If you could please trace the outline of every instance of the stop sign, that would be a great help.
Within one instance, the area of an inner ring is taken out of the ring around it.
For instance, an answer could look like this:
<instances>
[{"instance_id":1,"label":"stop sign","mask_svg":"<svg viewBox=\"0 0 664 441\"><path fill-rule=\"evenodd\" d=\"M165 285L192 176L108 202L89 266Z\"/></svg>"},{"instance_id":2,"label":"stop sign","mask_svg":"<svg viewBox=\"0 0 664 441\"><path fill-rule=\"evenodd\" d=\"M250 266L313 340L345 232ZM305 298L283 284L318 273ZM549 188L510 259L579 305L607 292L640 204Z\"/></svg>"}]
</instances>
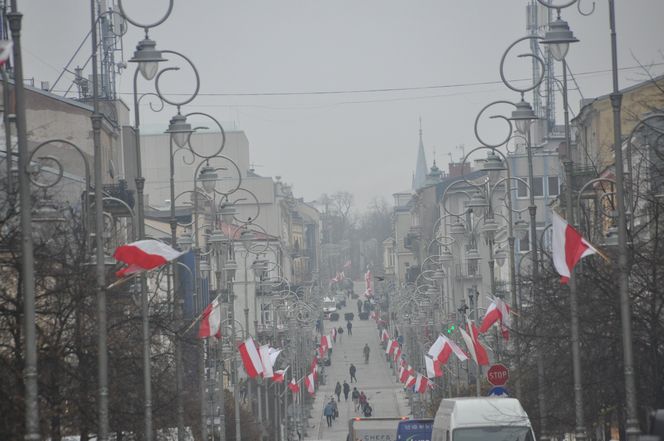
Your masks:
<instances>
[{"instance_id":1,"label":"stop sign","mask_svg":"<svg viewBox=\"0 0 664 441\"><path fill-rule=\"evenodd\" d=\"M490 384L497 386L501 386L505 385L509 378L509 372L506 366L502 364L495 364L491 366L487 373L487 378Z\"/></svg>"}]
</instances>

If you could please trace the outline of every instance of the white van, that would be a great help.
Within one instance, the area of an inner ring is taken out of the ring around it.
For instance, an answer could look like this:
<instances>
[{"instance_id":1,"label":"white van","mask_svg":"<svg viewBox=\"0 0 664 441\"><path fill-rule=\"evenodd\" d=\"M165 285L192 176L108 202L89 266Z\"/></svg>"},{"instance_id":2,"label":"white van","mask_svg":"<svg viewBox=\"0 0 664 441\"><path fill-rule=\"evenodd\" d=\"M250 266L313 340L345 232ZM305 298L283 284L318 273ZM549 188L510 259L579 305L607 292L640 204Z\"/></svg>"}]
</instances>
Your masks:
<instances>
[{"instance_id":1,"label":"white van","mask_svg":"<svg viewBox=\"0 0 664 441\"><path fill-rule=\"evenodd\" d=\"M330 314L334 312L336 312L337 308L336 307L336 302L335 300L328 297L325 297L322 302L324 317L325 319L329 319Z\"/></svg>"},{"instance_id":2,"label":"white van","mask_svg":"<svg viewBox=\"0 0 664 441\"><path fill-rule=\"evenodd\" d=\"M528 416L517 399L509 398L489 397L477 398L469 397L467 398L451 398L443 399L435 416L432 433L432 441L536 441Z\"/></svg>"}]
</instances>

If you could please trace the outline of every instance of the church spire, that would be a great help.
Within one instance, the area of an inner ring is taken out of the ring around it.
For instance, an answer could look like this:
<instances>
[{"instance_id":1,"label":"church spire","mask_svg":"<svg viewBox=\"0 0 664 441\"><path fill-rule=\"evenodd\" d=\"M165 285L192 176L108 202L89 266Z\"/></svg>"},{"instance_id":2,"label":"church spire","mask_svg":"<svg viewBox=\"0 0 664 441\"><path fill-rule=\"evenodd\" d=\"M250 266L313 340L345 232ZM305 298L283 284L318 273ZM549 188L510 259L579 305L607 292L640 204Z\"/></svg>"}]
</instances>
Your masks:
<instances>
[{"instance_id":1,"label":"church spire","mask_svg":"<svg viewBox=\"0 0 664 441\"><path fill-rule=\"evenodd\" d=\"M428 172L427 166L424 147L422 133L422 121L420 116L419 121L419 143L416 166L413 182L413 190L415 191L424 186L426 182L427 170Z\"/></svg>"}]
</instances>

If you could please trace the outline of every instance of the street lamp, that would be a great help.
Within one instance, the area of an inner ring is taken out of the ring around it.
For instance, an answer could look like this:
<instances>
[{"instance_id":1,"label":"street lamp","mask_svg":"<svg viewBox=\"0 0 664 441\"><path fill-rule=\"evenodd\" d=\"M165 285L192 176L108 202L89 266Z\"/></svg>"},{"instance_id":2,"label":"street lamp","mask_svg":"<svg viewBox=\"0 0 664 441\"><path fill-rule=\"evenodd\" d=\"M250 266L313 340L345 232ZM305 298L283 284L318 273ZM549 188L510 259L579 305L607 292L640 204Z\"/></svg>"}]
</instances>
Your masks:
<instances>
[{"instance_id":1,"label":"street lamp","mask_svg":"<svg viewBox=\"0 0 664 441\"><path fill-rule=\"evenodd\" d=\"M549 24L549 27L545 34L544 39L540 41L540 44L548 45L551 51L553 58L558 61L563 61L567 54L571 43L575 43L579 41L570 29L568 23L560 18L560 9L558 9L558 15L557 19Z\"/></svg>"},{"instance_id":2,"label":"street lamp","mask_svg":"<svg viewBox=\"0 0 664 441\"><path fill-rule=\"evenodd\" d=\"M149 81L154 78L158 70L158 63L165 61L167 61L162 55L160 51L156 50L156 42L146 37L138 43L133 57L128 62L138 63L138 68L142 76Z\"/></svg>"},{"instance_id":3,"label":"street lamp","mask_svg":"<svg viewBox=\"0 0 664 441\"><path fill-rule=\"evenodd\" d=\"M524 135L529 133L532 122L538 118L529 102L524 100L523 95L520 101L514 104L516 109L512 111L511 116L508 120L514 121L518 132ZM530 145L528 145L528 150L530 150Z\"/></svg>"},{"instance_id":4,"label":"street lamp","mask_svg":"<svg viewBox=\"0 0 664 441\"><path fill-rule=\"evenodd\" d=\"M170 134L173 141L179 148L184 148L188 141L190 136L193 132L191 125L187 121L187 117L179 112L171 118L168 129L164 132Z\"/></svg>"}]
</instances>

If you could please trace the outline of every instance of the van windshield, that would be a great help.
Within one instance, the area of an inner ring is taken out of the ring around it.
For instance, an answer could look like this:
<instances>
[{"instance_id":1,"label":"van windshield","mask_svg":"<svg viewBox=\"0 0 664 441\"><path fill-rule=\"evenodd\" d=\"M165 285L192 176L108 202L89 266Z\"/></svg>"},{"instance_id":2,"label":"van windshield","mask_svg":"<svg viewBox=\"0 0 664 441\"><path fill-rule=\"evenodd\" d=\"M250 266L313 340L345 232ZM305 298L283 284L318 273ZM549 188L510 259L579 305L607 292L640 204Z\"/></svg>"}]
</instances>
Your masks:
<instances>
[{"instance_id":1,"label":"van windshield","mask_svg":"<svg viewBox=\"0 0 664 441\"><path fill-rule=\"evenodd\" d=\"M522 426L491 426L487 427L480 427L457 429L453 431L453 441L534 441L531 428Z\"/></svg>"}]
</instances>

